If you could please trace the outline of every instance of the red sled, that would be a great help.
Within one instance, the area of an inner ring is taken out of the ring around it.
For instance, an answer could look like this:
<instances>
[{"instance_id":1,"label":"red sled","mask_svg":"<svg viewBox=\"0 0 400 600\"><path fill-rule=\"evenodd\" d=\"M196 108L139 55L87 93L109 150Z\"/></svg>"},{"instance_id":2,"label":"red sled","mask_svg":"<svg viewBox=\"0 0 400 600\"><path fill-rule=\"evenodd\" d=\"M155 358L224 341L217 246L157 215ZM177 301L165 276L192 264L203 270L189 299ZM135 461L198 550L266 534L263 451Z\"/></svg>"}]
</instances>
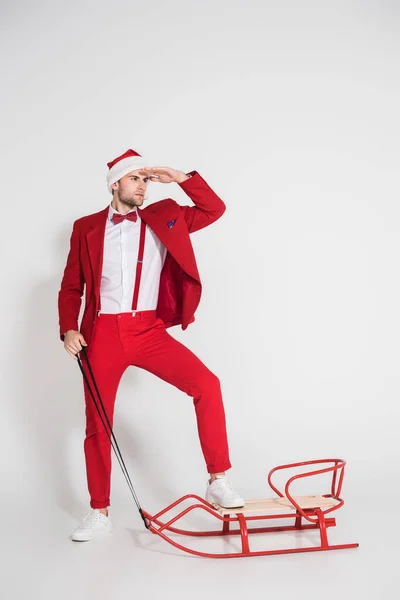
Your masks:
<instances>
[{"instance_id":1,"label":"red sled","mask_svg":"<svg viewBox=\"0 0 400 600\"><path fill-rule=\"evenodd\" d=\"M268 473L268 483L277 496L272 498L251 500L247 500L243 507L233 509L211 504L199 496L192 494L184 496L155 515L150 515L146 510L142 511L150 531L182 551L199 556L211 558L227 558L244 557L344 549L359 547L358 543L331 545L328 541L327 529L336 525L335 518L326 516L344 505L344 500L340 497L346 462L341 459L320 459L277 466ZM320 545L316 546L254 551L250 550L250 536L254 534L273 532L301 531L318 528L320 536ZM173 540L168 533L197 537L208 537L241 535L241 551L230 553L208 553L195 550ZM311 477L331 472L330 492L322 495L300 496L291 496L290 489L293 482L302 478ZM194 510L209 513L221 526L219 530L193 531L178 528L174 525L183 517ZM272 475L279 470L333 462L332 466L295 474L287 480L283 494L272 483ZM265 527L248 527L254 521L262 521L270 519L289 519L294 522L285 526ZM166 522L161 521L161 517L168 518L167 513L187 499L196 502Z\"/></svg>"}]
</instances>

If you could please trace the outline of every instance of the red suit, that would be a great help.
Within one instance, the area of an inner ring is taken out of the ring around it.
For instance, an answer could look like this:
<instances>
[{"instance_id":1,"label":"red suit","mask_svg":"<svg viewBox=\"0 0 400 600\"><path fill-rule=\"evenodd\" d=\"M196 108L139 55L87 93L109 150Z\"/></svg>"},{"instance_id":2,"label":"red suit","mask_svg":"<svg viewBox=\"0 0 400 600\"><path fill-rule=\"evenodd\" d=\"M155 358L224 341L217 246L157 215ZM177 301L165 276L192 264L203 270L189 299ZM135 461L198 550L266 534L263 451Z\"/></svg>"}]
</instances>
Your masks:
<instances>
[{"instance_id":1,"label":"red suit","mask_svg":"<svg viewBox=\"0 0 400 600\"><path fill-rule=\"evenodd\" d=\"M63 341L66 330L80 330L88 345L88 356L111 426L113 422L114 404L120 378L127 367L133 365L147 370L192 396L196 412L200 442L209 473L224 471L231 467L227 440L224 411L219 380L193 353L166 332L166 328L180 324L184 330L195 320L194 315L200 300L202 287L189 234L207 226L221 217L226 208L224 203L196 171L192 171L190 178L179 184L196 206L181 206L170 197L138 210L139 216L168 249L161 275L157 311L143 311L134 317L130 313L104 314L98 316L105 227L109 207L74 221L70 244L70 249L58 297L60 337ZM111 445L84 382L87 421L86 426L85 451L89 491L93 508L107 507L110 502ZM80 329L77 323L85 284L85 308Z\"/></svg>"}]
</instances>

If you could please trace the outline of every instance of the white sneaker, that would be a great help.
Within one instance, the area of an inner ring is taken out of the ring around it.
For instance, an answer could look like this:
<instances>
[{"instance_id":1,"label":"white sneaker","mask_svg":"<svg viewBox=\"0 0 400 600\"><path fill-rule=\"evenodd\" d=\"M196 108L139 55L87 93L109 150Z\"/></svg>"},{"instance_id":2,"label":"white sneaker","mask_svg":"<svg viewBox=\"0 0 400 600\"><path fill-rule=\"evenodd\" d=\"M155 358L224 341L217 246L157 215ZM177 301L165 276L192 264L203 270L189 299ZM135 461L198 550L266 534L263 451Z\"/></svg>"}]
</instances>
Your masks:
<instances>
[{"instance_id":1,"label":"white sneaker","mask_svg":"<svg viewBox=\"0 0 400 600\"><path fill-rule=\"evenodd\" d=\"M71 539L75 541L88 541L99 536L113 531L113 527L111 521L110 514L107 516L102 513L99 509L92 509L83 519L80 525L75 529L71 535Z\"/></svg>"},{"instance_id":2,"label":"white sneaker","mask_svg":"<svg viewBox=\"0 0 400 600\"><path fill-rule=\"evenodd\" d=\"M211 483L208 481L205 497L206 501L214 505L218 505L225 508L236 508L244 506L245 502L237 492L233 490L231 482L227 479L226 475L222 476L216 476L216 479Z\"/></svg>"}]
</instances>

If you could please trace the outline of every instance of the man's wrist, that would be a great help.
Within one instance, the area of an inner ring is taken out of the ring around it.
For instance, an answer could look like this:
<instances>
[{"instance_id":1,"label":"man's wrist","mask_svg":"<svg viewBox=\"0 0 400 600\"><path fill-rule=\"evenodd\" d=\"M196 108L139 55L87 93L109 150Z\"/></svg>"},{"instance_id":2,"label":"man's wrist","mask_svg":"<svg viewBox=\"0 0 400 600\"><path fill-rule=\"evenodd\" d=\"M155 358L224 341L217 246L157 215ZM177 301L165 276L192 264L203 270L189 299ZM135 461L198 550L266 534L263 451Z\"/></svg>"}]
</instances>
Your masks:
<instances>
[{"instance_id":1,"label":"man's wrist","mask_svg":"<svg viewBox=\"0 0 400 600\"><path fill-rule=\"evenodd\" d=\"M179 184L185 181L191 177L191 175L189 175L183 172L181 172L178 179L175 181Z\"/></svg>"}]
</instances>

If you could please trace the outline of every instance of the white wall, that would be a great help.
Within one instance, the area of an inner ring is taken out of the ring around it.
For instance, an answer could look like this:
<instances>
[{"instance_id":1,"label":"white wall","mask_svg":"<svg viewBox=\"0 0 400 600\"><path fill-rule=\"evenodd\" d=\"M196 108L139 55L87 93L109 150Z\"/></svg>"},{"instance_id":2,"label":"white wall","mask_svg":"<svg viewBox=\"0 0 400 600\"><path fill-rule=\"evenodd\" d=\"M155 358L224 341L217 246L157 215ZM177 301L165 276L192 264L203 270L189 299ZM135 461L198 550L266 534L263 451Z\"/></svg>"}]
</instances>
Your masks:
<instances>
[{"instance_id":1,"label":"white wall","mask_svg":"<svg viewBox=\"0 0 400 600\"><path fill-rule=\"evenodd\" d=\"M378 483L392 488L400 456L398 440L400 379L399 190L399 5L394 2L296 2L137 2L117 0L113 2L25 2L4 6L1 29L2 227L1 245L2 267L2 504L57 507L79 517L88 504L83 448L84 408L80 371L58 338L57 295L67 255L73 219L102 209L111 201L105 185L106 162L132 147L154 163L187 171L196 168L225 202L228 210L219 222L191 236L205 290L194 324L184 333L178 328L168 330L194 351L222 380L232 461L231 480L248 497L268 494L264 477L272 466L289 461L338 456L349 461L345 492L378 494ZM154 510L188 492L204 493L206 475L190 397L132 366L125 374L118 393L114 431L141 502ZM112 503L118 507L134 505L114 456ZM170 195L182 204L192 202L177 185L151 184L149 203Z\"/></svg>"}]
</instances>

